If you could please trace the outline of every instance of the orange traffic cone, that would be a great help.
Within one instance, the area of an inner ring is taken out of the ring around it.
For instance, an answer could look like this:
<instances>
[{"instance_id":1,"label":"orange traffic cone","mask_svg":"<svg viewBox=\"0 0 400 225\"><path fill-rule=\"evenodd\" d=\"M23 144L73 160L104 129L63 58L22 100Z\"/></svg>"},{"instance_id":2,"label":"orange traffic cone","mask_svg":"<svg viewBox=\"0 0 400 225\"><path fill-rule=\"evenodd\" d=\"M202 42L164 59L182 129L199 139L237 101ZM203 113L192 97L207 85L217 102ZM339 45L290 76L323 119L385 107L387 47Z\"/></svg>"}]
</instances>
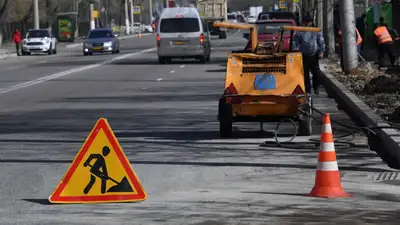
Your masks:
<instances>
[{"instance_id":1,"label":"orange traffic cone","mask_svg":"<svg viewBox=\"0 0 400 225\"><path fill-rule=\"evenodd\" d=\"M349 197L350 195L345 192L342 187L340 178L340 174L338 168L333 137L331 126L330 115L326 113L323 117L323 124L321 137L320 144L320 150L318 158L318 163L315 180L315 184L309 196L318 197L332 198L343 197Z\"/></svg>"},{"instance_id":2,"label":"orange traffic cone","mask_svg":"<svg viewBox=\"0 0 400 225\"><path fill-rule=\"evenodd\" d=\"M139 31L138 36L138 38L141 39L142 37L142 35Z\"/></svg>"}]
</instances>

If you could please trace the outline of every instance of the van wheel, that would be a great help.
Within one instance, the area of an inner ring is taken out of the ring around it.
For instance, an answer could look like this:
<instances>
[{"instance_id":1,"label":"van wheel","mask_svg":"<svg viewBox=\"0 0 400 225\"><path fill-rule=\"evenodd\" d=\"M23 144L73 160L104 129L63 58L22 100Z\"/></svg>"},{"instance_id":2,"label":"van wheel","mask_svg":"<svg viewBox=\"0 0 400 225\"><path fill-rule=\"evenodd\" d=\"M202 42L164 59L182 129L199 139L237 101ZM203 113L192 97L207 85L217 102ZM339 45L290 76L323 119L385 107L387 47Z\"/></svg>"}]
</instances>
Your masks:
<instances>
[{"instance_id":1,"label":"van wheel","mask_svg":"<svg viewBox=\"0 0 400 225\"><path fill-rule=\"evenodd\" d=\"M210 62L211 57L209 53L205 59L206 62Z\"/></svg>"},{"instance_id":2,"label":"van wheel","mask_svg":"<svg viewBox=\"0 0 400 225\"><path fill-rule=\"evenodd\" d=\"M221 98L219 101L218 111L219 129L220 137L223 138L228 138L232 137L232 105L226 103L225 98Z\"/></svg>"},{"instance_id":3,"label":"van wheel","mask_svg":"<svg viewBox=\"0 0 400 225\"><path fill-rule=\"evenodd\" d=\"M166 57L158 57L158 60L159 64L167 64L168 60Z\"/></svg>"}]
</instances>

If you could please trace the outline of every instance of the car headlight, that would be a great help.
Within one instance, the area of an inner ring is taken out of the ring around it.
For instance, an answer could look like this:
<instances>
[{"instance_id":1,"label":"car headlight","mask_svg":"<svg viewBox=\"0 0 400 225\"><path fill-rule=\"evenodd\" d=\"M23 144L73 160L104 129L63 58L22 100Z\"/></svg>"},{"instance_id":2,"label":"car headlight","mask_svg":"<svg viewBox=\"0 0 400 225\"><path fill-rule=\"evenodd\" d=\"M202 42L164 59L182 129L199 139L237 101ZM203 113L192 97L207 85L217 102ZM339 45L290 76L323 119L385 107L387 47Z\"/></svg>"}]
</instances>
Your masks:
<instances>
[{"instance_id":1,"label":"car headlight","mask_svg":"<svg viewBox=\"0 0 400 225\"><path fill-rule=\"evenodd\" d=\"M104 42L104 47L111 47L112 46L112 42L111 41L109 42Z\"/></svg>"},{"instance_id":2,"label":"car headlight","mask_svg":"<svg viewBox=\"0 0 400 225\"><path fill-rule=\"evenodd\" d=\"M26 39L25 41L24 39L22 42L23 45L26 45L27 43Z\"/></svg>"},{"instance_id":3,"label":"car headlight","mask_svg":"<svg viewBox=\"0 0 400 225\"><path fill-rule=\"evenodd\" d=\"M46 44L50 42L50 40L46 38L44 39L44 43L46 43Z\"/></svg>"}]
</instances>

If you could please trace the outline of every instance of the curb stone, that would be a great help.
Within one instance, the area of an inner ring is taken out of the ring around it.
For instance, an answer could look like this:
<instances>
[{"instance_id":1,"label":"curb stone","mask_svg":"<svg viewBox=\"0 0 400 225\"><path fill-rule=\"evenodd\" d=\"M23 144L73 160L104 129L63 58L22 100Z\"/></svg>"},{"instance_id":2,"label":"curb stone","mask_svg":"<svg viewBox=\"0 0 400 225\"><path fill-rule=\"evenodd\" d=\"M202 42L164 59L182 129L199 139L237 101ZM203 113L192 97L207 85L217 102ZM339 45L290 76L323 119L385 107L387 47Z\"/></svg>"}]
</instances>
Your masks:
<instances>
[{"instance_id":1,"label":"curb stone","mask_svg":"<svg viewBox=\"0 0 400 225\"><path fill-rule=\"evenodd\" d=\"M367 127L389 127L391 126L387 123L359 98L340 82L331 74L326 70L327 64L321 61L320 66L322 72L321 76L321 80L324 85L329 97L334 98L340 107L356 122L358 126ZM371 150L376 152L389 167L396 169L400 169L400 132L393 128L376 128L372 129L375 134L364 130L368 138L368 143Z\"/></svg>"},{"instance_id":2,"label":"curb stone","mask_svg":"<svg viewBox=\"0 0 400 225\"><path fill-rule=\"evenodd\" d=\"M82 42L78 42L80 43L71 44L64 46L67 48L73 48L82 46ZM118 39L122 40L126 39L133 38L137 37L137 34L133 35L131 35L118 37ZM155 34L153 33L145 33L141 35L144 36L148 36L152 34Z\"/></svg>"}]
</instances>

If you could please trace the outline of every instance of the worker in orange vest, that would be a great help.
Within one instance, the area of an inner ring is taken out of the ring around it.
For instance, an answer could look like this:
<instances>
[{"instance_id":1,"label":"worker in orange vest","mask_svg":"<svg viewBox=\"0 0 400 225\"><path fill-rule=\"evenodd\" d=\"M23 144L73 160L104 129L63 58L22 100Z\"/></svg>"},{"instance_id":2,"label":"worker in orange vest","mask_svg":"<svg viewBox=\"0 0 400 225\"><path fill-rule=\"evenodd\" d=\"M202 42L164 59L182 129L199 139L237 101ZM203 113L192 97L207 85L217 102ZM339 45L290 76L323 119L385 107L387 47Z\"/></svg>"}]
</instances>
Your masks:
<instances>
[{"instance_id":1,"label":"worker in orange vest","mask_svg":"<svg viewBox=\"0 0 400 225\"><path fill-rule=\"evenodd\" d=\"M393 40L386 26L382 24L382 26L380 23L376 23L375 27L374 34L377 40L378 48L378 53L379 65L380 67L384 66L384 58L386 53L389 56L392 66L394 66L396 61L396 57L392 49L393 41Z\"/></svg>"},{"instance_id":2,"label":"worker in orange vest","mask_svg":"<svg viewBox=\"0 0 400 225\"><path fill-rule=\"evenodd\" d=\"M340 64L343 71L344 69L343 58L342 41L342 32L340 28L339 27L338 36L338 43L340 50ZM363 41L363 40L357 28L356 29L356 38L357 42L356 43L357 47L357 51L360 55L361 49L361 45Z\"/></svg>"}]
</instances>

